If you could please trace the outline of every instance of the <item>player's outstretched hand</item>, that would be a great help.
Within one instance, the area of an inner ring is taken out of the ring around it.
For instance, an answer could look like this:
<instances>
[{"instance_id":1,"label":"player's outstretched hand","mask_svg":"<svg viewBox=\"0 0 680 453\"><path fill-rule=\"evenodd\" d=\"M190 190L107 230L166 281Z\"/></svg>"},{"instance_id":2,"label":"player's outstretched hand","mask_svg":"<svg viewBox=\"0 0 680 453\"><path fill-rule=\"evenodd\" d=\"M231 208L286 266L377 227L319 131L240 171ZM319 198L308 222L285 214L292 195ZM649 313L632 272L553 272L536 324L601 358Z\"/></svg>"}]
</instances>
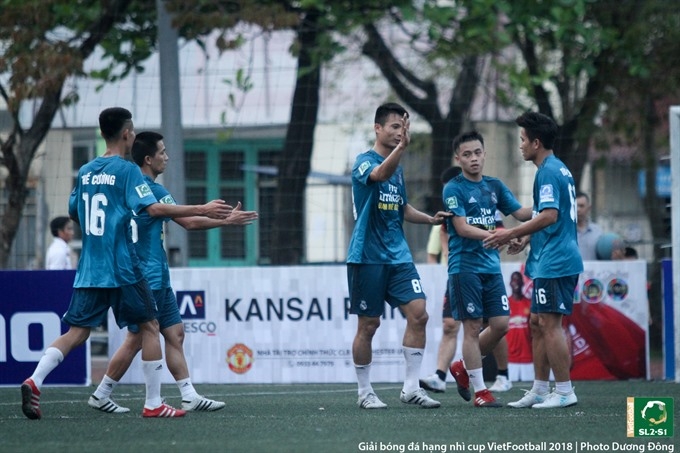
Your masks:
<instances>
[{"instance_id":1,"label":"player's outstretched hand","mask_svg":"<svg viewBox=\"0 0 680 453\"><path fill-rule=\"evenodd\" d=\"M252 224L253 221L258 219L259 215L256 211L243 211L241 202L239 201L232 211L230 215L226 218L225 224L232 225L247 225Z\"/></svg>"},{"instance_id":2,"label":"player's outstretched hand","mask_svg":"<svg viewBox=\"0 0 680 453\"><path fill-rule=\"evenodd\" d=\"M496 229L489 232L492 234L483 241L483 246L488 249L498 249L502 246L507 244L511 239L511 233L510 229Z\"/></svg>"},{"instance_id":3,"label":"player's outstretched hand","mask_svg":"<svg viewBox=\"0 0 680 453\"><path fill-rule=\"evenodd\" d=\"M518 239L512 239L508 244L507 254L511 255L515 255L521 253L525 249L529 242L529 236Z\"/></svg>"},{"instance_id":4,"label":"player's outstretched hand","mask_svg":"<svg viewBox=\"0 0 680 453\"><path fill-rule=\"evenodd\" d=\"M446 218L454 216L453 215L453 213L444 211L438 211L433 217L433 224L436 225L440 225L444 222Z\"/></svg>"},{"instance_id":5,"label":"player's outstretched hand","mask_svg":"<svg viewBox=\"0 0 680 453\"><path fill-rule=\"evenodd\" d=\"M225 200L213 200L203 205L204 209L203 215L209 218L218 219L225 219L231 214L233 210L233 206L226 204Z\"/></svg>"}]
</instances>

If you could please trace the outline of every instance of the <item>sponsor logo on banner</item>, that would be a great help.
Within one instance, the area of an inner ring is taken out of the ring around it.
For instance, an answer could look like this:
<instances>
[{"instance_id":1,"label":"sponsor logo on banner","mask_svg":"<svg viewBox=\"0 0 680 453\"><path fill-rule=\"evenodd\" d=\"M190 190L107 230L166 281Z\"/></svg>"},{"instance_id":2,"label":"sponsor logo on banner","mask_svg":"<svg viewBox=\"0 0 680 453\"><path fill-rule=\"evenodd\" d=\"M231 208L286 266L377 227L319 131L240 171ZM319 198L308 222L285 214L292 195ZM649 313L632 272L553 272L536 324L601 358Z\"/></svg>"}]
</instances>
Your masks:
<instances>
[{"instance_id":1,"label":"sponsor logo on banner","mask_svg":"<svg viewBox=\"0 0 680 453\"><path fill-rule=\"evenodd\" d=\"M583 283L582 292L582 298L585 302L592 303L597 303L601 302L604 296L604 287L602 283L597 279L590 279Z\"/></svg>"},{"instance_id":2,"label":"sponsor logo on banner","mask_svg":"<svg viewBox=\"0 0 680 453\"><path fill-rule=\"evenodd\" d=\"M212 336L216 335L217 326L215 322L211 321L205 321L206 317L205 310L205 291L177 291L176 296L180 314L183 321L185 334L189 334L200 333Z\"/></svg>"},{"instance_id":3,"label":"sponsor logo on banner","mask_svg":"<svg viewBox=\"0 0 680 453\"><path fill-rule=\"evenodd\" d=\"M626 299L628 295L629 288L627 283L624 279L620 278L613 278L609 283L607 287L607 292L610 298L615 301L622 301Z\"/></svg>"},{"instance_id":4,"label":"sponsor logo on banner","mask_svg":"<svg viewBox=\"0 0 680 453\"><path fill-rule=\"evenodd\" d=\"M674 399L667 397L627 397L627 437L673 437L673 431Z\"/></svg>"},{"instance_id":5,"label":"sponsor logo on banner","mask_svg":"<svg viewBox=\"0 0 680 453\"><path fill-rule=\"evenodd\" d=\"M231 371L238 374L244 374L250 370L254 361L252 350L242 343L237 343L227 351L227 357L226 361Z\"/></svg>"}]
</instances>

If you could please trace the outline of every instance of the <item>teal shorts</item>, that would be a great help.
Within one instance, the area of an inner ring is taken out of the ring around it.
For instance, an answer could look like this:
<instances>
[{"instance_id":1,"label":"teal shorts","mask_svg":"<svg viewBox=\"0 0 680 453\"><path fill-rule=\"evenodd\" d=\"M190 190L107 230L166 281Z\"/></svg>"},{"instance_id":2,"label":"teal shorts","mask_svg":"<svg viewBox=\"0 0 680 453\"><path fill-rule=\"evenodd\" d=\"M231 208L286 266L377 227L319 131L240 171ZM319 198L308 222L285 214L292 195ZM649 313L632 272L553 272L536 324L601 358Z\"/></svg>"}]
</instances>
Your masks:
<instances>
[{"instance_id":1,"label":"teal shorts","mask_svg":"<svg viewBox=\"0 0 680 453\"><path fill-rule=\"evenodd\" d=\"M572 312L575 289L579 278L578 274L576 275L549 279L537 278L533 280L534 284L532 298L531 313L558 313L569 316Z\"/></svg>"},{"instance_id":2,"label":"teal shorts","mask_svg":"<svg viewBox=\"0 0 680 453\"><path fill-rule=\"evenodd\" d=\"M350 313L361 316L378 317L383 315L386 301L393 308L406 304L414 300L426 298L422 288L419 275L413 263L391 264L369 264L347 263L347 270L348 284L350 299Z\"/></svg>"},{"instance_id":3,"label":"teal shorts","mask_svg":"<svg viewBox=\"0 0 680 453\"><path fill-rule=\"evenodd\" d=\"M158 290L153 290L153 295L158 308L157 317L159 324L160 331L177 324L181 324L182 320L179 311L175 294L172 288L165 288ZM128 330L133 333L138 333L139 329L137 325L129 325Z\"/></svg>"},{"instance_id":4,"label":"teal shorts","mask_svg":"<svg viewBox=\"0 0 680 453\"><path fill-rule=\"evenodd\" d=\"M68 308L62 319L67 325L79 327L96 327L106 324L108 309L112 309L117 325L121 328L134 324L144 323L155 319L157 311L155 300L145 279L137 283L116 288L75 288Z\"/></svg>"},{"instance_id":5,"label":"teal shorts","mask_svg":"<svg viewBox=\"0 0 680 453\"><path fill-rule=\"evenodd\" d=\"M452 312L454 319L459 320L487 318L502 316L509 316L509 303L502 274L484 274L465 272L449 275L449 295Z\"/></svg>"}]
</instances>

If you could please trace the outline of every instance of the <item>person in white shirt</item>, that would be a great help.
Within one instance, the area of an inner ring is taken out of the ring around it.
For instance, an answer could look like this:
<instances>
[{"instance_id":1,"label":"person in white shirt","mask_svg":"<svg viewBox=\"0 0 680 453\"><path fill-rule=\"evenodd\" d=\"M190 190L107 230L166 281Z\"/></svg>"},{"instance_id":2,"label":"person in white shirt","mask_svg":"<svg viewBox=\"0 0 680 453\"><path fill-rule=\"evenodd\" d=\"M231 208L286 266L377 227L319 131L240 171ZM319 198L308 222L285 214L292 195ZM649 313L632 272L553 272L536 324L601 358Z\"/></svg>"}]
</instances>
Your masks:
<instances>
[{"instance_id":1,"label":"person in white shirt","mask_svg":"<svg viewBox=\"0 0 680 453\"><path fill-rule=\"evenodd\" d=\"M73 238L74 234L73 224L69 217L60 216L53 219L50 223L50 229L54 239L47 251L45 261L45 269L52 270L57 270L72 269L71 251L68 243Z\"/></svg>"}]
</instances>

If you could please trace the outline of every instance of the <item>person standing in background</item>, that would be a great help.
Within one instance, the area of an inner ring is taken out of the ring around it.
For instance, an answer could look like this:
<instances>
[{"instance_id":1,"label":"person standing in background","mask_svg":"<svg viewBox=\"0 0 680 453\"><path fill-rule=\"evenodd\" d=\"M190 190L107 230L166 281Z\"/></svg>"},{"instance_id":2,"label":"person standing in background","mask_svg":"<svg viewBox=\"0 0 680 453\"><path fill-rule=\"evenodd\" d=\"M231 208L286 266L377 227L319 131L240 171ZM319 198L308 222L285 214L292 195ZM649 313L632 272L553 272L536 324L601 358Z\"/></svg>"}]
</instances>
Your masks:
<instances>
[{"instance_id":1,"label":"person standing in background","mask_svg":"<svg viewBox=\"0 0 680 453\"><path fill-rule=\"evenodd\" d=\"M531 300L524 295L524 277L519 271L515 271L511 275L510 283L511 293L509 297L510 309L509 329L506 335L508 347L508 368L509 376L512 381L534 381L532 345L532 339L529 324L531 304Z\"/></svg>"},{"instance_id":2,"label":"person standing in background","mask_svg":"<svg viewBox=\"0 0 680 453\"><path fill-rule=\"evenodd\" d=\"M74 234L74 230L73 223L69 217L64 216L54 217L50 223L50 230L54 240L47 250L45 260L45 269L50 270L68 270L73 269L73 265L71 255L71 250L68 244L73 238Z\"/></svg>"},{"instance_id":3,"label":"person standing in background","mask_svg":"<svg viewBox=\"0 0 680 453\"><path fill-rule=\"evenodd\" d=\"M591 204L589 196L583 192L576 193L577 221L577 225L578 245L583 261L593 261L598 259L596 250L597 248L598 239L602 236L603 232L600 226L591 220Z\"/></svg>"}]
</instances>

